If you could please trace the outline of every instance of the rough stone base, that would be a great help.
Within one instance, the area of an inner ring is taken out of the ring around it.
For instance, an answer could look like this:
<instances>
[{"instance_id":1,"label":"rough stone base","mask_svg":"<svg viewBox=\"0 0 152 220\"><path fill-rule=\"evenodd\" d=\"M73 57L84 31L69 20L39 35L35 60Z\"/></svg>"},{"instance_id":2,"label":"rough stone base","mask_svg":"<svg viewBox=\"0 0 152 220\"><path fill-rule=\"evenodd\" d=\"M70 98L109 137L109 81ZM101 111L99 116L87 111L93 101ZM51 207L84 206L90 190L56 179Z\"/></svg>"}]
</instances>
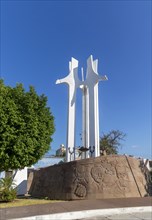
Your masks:
<instances>
[{"instance_id":1,"label":"rough stone base","mask_svg":"<svg viewBox=\"0 0 152 220\"><path fill-rule=\"evenodd\" d=\"M48 197L49 199L64 200L96 199L111 198L138 197L143 197L147 195L146 188L146 181L140 167L140 161L134 158L130 157L114 155L115 156L104 156L65 163L44 168L34 172L33 178L31 186L28 193L35 197Z\"/></svg>"}]
</instances>

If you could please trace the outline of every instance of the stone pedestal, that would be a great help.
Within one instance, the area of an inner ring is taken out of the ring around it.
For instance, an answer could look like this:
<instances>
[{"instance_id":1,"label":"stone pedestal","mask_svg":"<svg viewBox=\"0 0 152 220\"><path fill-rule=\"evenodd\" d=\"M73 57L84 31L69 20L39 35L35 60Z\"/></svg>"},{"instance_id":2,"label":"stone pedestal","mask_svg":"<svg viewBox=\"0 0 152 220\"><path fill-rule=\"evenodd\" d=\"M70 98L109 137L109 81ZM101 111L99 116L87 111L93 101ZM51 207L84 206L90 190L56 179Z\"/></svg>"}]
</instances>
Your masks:
<instances>
[{"instance_id":1,"label":"stone pedestal","mask_svg":"<svg viewBox=\"0 0 152 220\"><path fill-rule=\"evenodd\" d=\"M47 197L51 199L62 200L69 200L92 199L114 198L137 197L143 197L147 195L146 188L146 183L145 178L141 170L140 165L140 161L134 158L123 156L119 156L116 155L112 156L100 156L102 157L84 159L79 161L74 161L44 168L34 172L33 179L29 192L32 196L37 197Z\"/></svg>"}]
</instances>

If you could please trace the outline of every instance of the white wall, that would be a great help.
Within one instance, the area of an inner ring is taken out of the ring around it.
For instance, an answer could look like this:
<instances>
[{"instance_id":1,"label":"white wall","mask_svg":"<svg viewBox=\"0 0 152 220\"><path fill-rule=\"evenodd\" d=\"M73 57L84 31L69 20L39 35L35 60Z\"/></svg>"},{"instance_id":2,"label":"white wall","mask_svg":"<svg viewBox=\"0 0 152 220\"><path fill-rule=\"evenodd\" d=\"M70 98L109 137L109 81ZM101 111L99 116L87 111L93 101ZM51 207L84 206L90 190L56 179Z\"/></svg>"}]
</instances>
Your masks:
<instances>
[{"instance_id":1,"label":"white wall","mask_svg":"<svg viewBox=\"0 0 152 220\"><path fill-rule=\"evenodd\" d=\"M27 167L23 168L25 169L13 171L13 175L14 183L16 184L17 194L18 195L23 195L27 193ZM5 176L5 172L1 172L0 174L0 178L4 178Z\"/></svg>"},{"instance_id":2,"label":"white wall","mask_svg":"<svg viewBox=\"0 0 152 220\"><path fill-rule=\"evenodd\" d=\"M16 186L17 190L17 195L23 195L27 193L27 167L23 168L25 169L15 171L13 172L14 178L14 183L15 183L17 187Z\"/></svg>"}]
</instances>

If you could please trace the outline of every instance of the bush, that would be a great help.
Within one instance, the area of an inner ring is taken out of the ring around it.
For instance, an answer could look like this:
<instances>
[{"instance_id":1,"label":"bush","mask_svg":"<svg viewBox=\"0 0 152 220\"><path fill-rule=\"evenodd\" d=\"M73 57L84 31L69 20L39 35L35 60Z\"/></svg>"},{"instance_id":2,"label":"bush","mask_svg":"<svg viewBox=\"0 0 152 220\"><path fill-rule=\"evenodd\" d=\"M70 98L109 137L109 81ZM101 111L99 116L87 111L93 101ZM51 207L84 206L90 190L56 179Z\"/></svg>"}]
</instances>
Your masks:
<instances>
[{"instance_id":1,"label":"bush","mask_svg":"<svg viewBox=\"0 0 152 220\"><path fill-rule=\"evenodd\" d=\"M0 180L0 202L10 202L14 200L16 198L17 194L16 189L15 189L12 187L16 185L13 182L13 181L12 177L6 177L1 179Z\"/></svg>"}]
</instances>

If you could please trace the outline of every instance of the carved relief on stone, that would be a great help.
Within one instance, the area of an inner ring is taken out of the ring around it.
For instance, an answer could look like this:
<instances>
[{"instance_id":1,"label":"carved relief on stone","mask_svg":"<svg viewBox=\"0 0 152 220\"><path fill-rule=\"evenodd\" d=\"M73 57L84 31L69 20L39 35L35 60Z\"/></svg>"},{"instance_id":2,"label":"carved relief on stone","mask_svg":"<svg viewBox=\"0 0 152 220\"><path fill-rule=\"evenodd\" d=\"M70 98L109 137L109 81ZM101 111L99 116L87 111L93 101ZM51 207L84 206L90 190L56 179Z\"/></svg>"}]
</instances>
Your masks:
<instances>
[{"instance_id":1,"label":"carved relief on stone","mask_svg":"<svg viewBox=\"0 0 152 220\"><path fill-rule=\"evenodd\" d=\"M116 165L116 170L118 179L120 180L124 179L123 180L129 181L128 172L126 171L129 171L128 168L123 165L124 166L119 166L121 165L117 166Z\"/></svg>"},{"instance_id":2,"label":"carved relief on stone","mask_svg":"<svg viewBox=\"0 0 152 220\"><path fill-rule=\"evenodd\" d=\"M116 185L117 180L116 175L115 176L114 172L109 172L109 171L105 173L103 181L103 186L107 188L108 187L114 187L115 183Z\"/></svg>"},{"instance_id":3,"label":"carved relief on stone","mask_svg":"<svg viewBox=\"0 0 152 220\"><path fill-rule=\"evenodd\" d=\"M75 174L75 178L74 182L81 183L86 185L87 184L89 180L88 179L88 173L85 165L81 165L79 166L75 169L74 176Z\"/></svg>"},{"instance_id":4,"label":"carved relief on stone","mask_svg":"<svg viewBox=\"0 0 152 220\"><path fill-rule=\"evenodd\" d=\"M145 180L139 166L139 161L133 158L127 158L133 163L135 168L131 169L128 164L126 159L122 155L122 157L117 156L114 157L108 156L107 160L104 156L102 157L88 159L70 163L70 167L67 163L60 165L54 166L39 170L34 173L34 178L32 186L32 191L29 193L33 196L42 197L46 196L51 199L63 199L67 200L71 199L78 200L82 199L103 198L115 198L136 197L143 196L147 193L145 189Z\"/></svg>"},{"instance_id":5,"label":"carved relief on stone","mask_svg":"<svg viewBox=\"0 0 152 220\"><path fill-rule=\"evenodd\" d=\"M117 181L117 185L120 191L124 196L125 194L128 190L129 187L128 187L130 183L130 180L128 174L129 172L127 164L126 167L124 163L122 167L120 163L117 167L116 165L116 171L118 180Z\"/></svg>"},{"instance_id":6,"label":"carved relief on stone","mask_svg":"<svg viewBox=\"0 0 152 220\"><path fill-rule=\"evenodd\" d=\"M77 165L75 172L76 172L76 176L81 179L81 178L85 178L85 172L86 174L85 170L86 172L85 167L86 166L80 165L78 167Z\"/></svg>"},{"instance_id":7,"label":"carved relief on stone","mask_svg":"<svg viewBox=\"0 0 152 220\"><path fill-rule=\"evenodd\" d=\"M85 186L82 184L78 183L75 190L74 194L79 197L85 198L87 193L86 186Z\"/></svg>"},{"instance_id":8,"label":"carved relief on stone","mask_svg":"<svg viewBox=\"0 0 152 220\"><path fill-rule=\"evenodd\" d=\"M72 191L76 197L85 198L87 194L87 187L86 187L88 184L88 180L89 182L88 178L86 166L86 164L82 164L78 166L74 169L74 177L73 186L74 192L72 189Z\"/></svg>"},{"instance_id":9,"label":"carved relief on stone","mask_svg":"<svg viewBox=\"0 0 152 220\"><path fill-rule=\"evenodd\" d=\"M100 166L95 166L91 168L91 175L95 182L99 183L103 181L104 178L105 168Z\"/></svg>"}]
</instances>

